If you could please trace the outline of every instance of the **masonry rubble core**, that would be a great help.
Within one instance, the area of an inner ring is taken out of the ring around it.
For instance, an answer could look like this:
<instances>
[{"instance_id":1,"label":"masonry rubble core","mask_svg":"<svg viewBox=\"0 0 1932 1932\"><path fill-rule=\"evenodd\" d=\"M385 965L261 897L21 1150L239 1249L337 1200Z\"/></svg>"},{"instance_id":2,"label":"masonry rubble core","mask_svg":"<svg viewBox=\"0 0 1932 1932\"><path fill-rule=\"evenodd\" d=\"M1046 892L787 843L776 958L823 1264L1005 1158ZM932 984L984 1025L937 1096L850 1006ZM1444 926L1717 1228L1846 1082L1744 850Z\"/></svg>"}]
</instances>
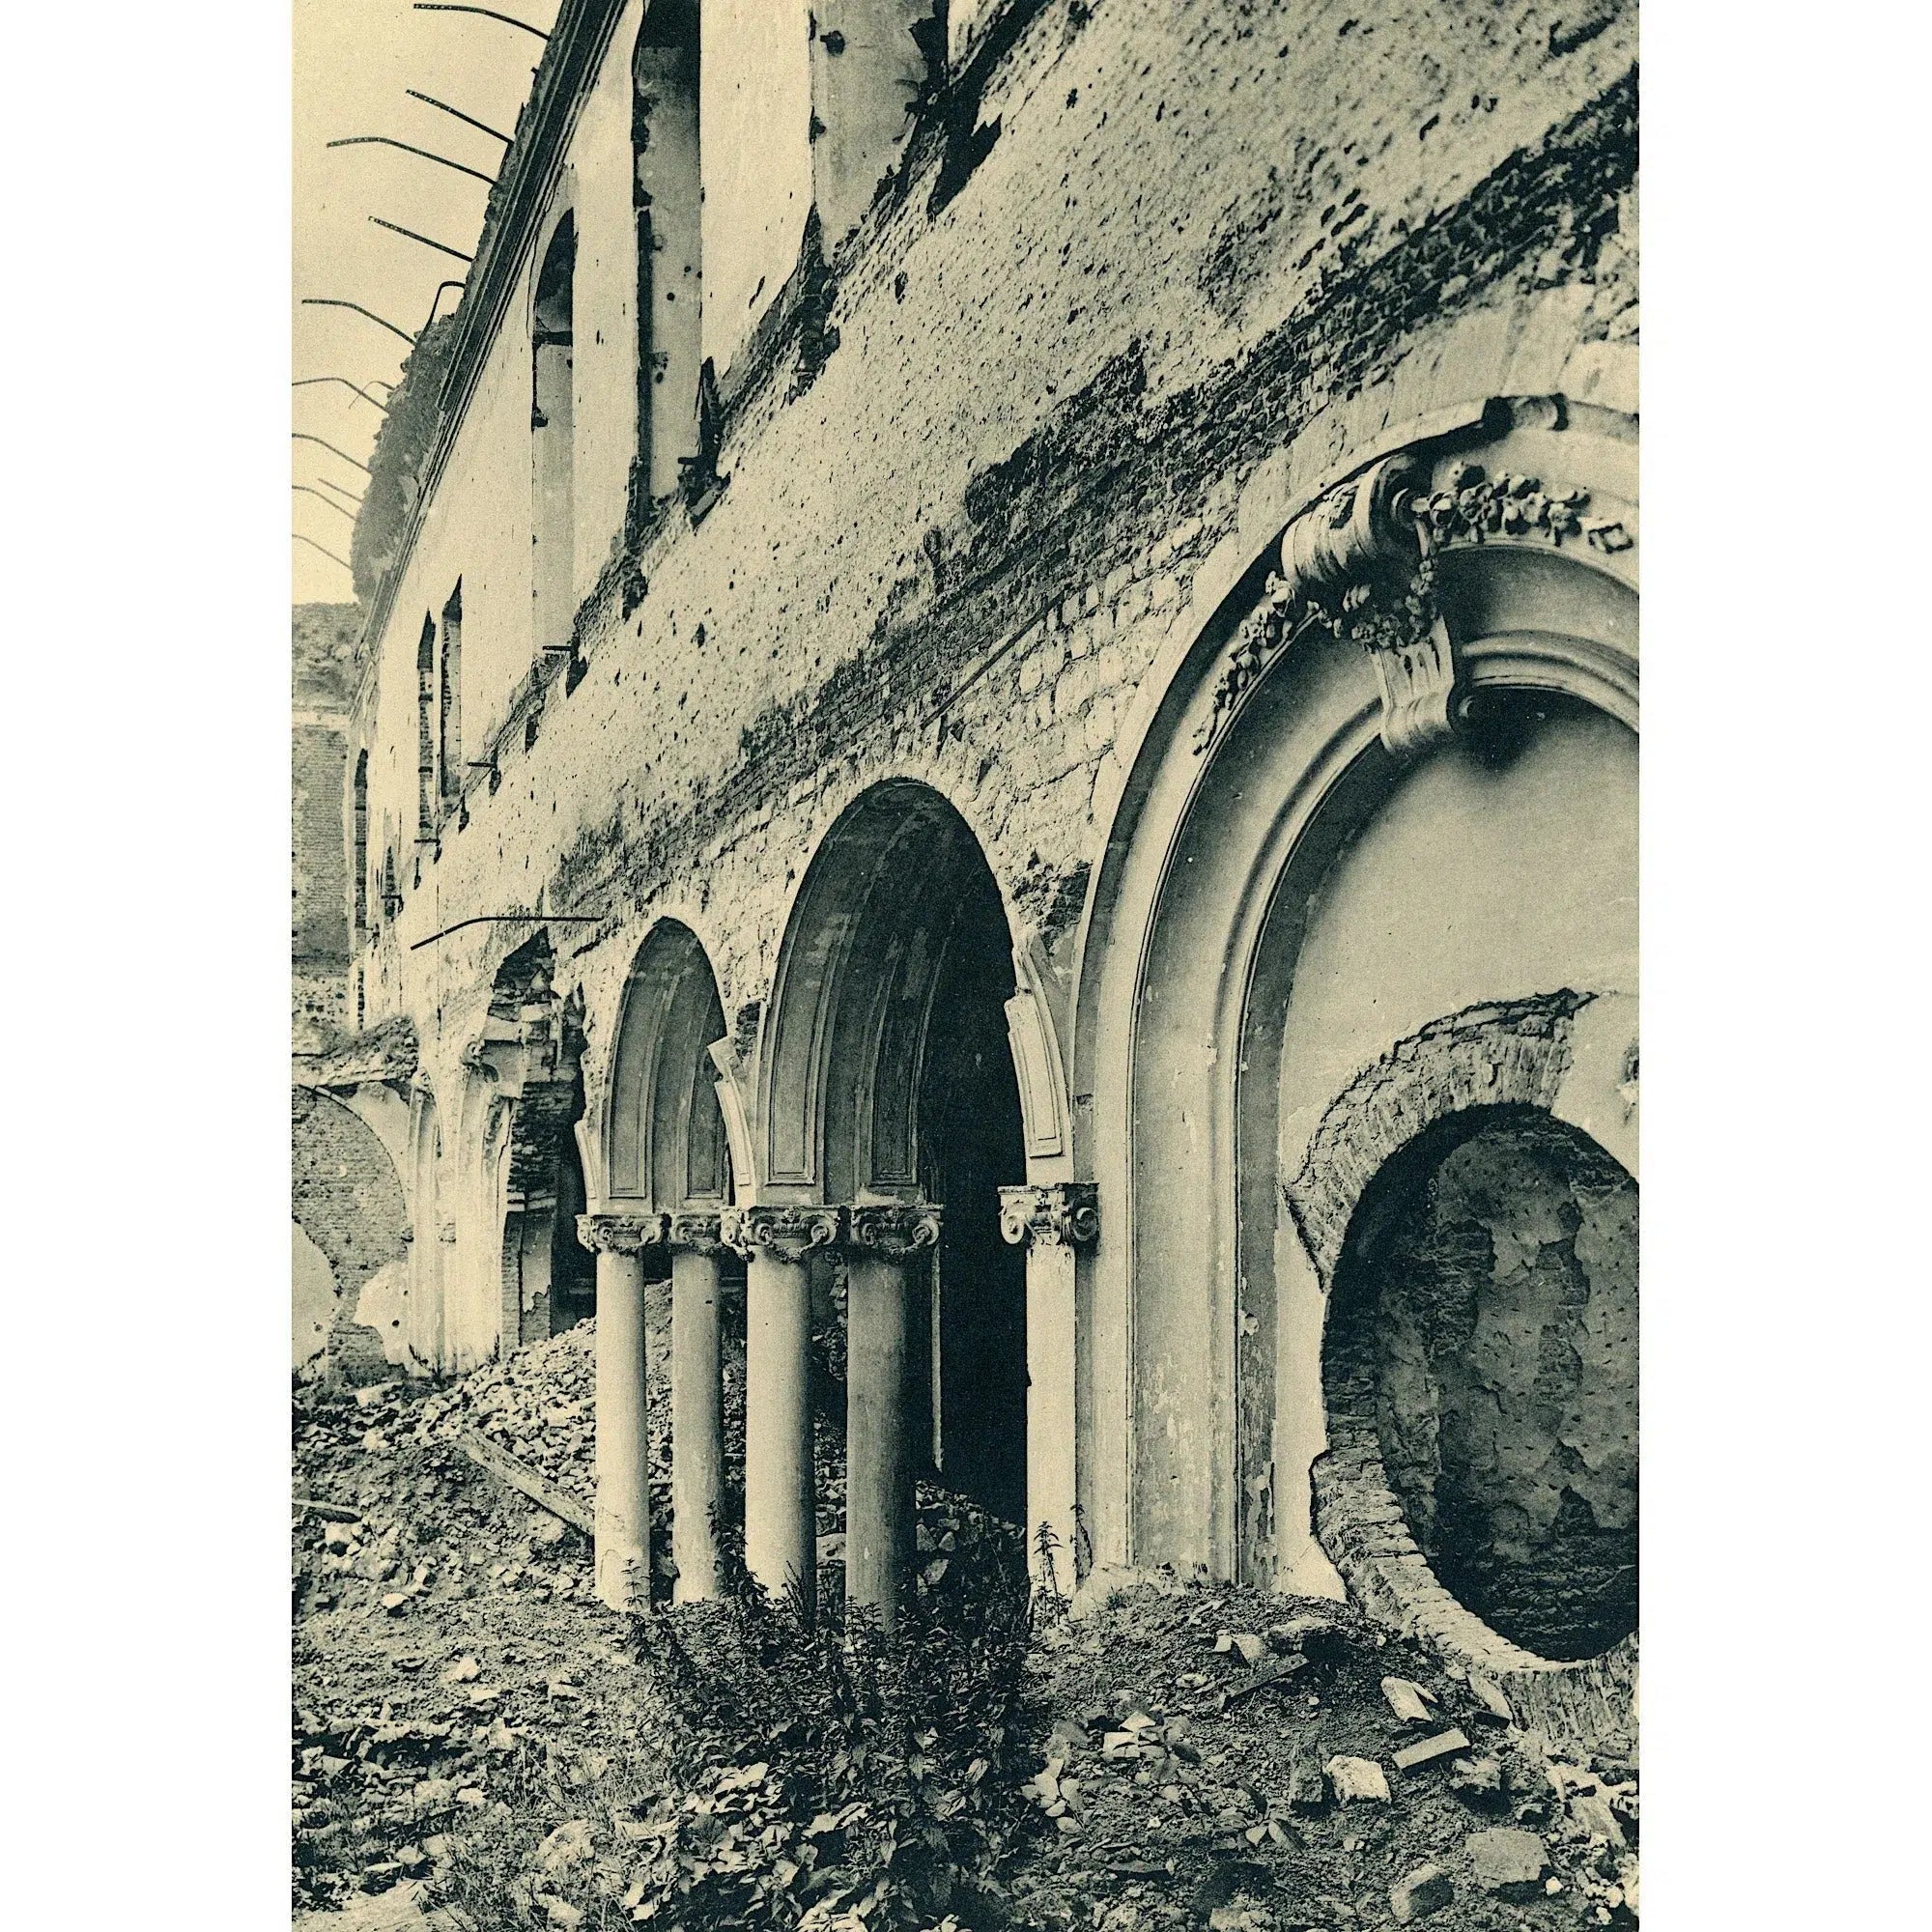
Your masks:
<instances>
[{"instance_id":1,"label":"masonry rubble core","mask_svg":"<svg viewBox=\"0 0 1932 1932\"><path fill-rule=\"evenodd\" d=\"M1625 5L1225 5L1222 0L850 0L807 10L728 0L564 0L435 366L427 448L400 453L407 511L369 604L296 613L298 1367L453 1375L597 1313L596 1588L619 1607L650 1588L644 1293L670 1281L674 1594L711 1596L738 1491L753 1575L810 1597L828 1564L812 1473L825 1332L838 1334L844 1385L843 1589L889 1620L913 1553L914 1482L938 1478L1024 1525L1041 1583L1065 1592L1156 1568L1360 1601L1488 1680L1556 1738L1628 1739L1634 1687L1636 384L1635 8ZM725 1466L719 1362L742 1306L747 1412L742 1471ZM1445 1585L1453 1575L1510 1610L1517 1637L1560 1623L1559 1656L1501 1634ZM1538 1116L1563 1125L1567 1179L1512 1153ZM1589 1590L1534 1573L1588 1549Z\"/></svg>"}]
</instances>

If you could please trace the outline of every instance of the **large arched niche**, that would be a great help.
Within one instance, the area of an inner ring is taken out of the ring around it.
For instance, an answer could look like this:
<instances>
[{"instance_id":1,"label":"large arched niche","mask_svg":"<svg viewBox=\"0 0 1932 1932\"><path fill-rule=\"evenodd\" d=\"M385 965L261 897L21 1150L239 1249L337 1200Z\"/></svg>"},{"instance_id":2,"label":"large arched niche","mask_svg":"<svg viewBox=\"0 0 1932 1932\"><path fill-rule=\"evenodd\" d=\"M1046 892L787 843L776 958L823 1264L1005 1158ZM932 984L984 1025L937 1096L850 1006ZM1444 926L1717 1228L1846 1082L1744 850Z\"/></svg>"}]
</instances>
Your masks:
<instances>
[{"instance_id":1,"label":"large arched niche","mask_svg":"<svg viewBox=\"0 0 1932 1932\"><path fill-rule=\"evenodd\" d=\"M760 1046L757 1121L761 1197L774 1203L933 1201L944 1208L934 1268L933 1354L925 1364L930 1411L912 1419L948 1483L1014 1521L1025 1521L1026 1350L1024 1254L1000 1236L998 1188L1026 1181L1026 1137L1008 1016L1016 989L1011 928L1000 890L974 832L944 796L917 780L892 779L869 787L833 823L808 869L785 930Z\"/></svg>"},{"instance_id":2,"label":"large arched niche","mask_svg":"<svg viewBox=\"0 0 1932 1932\"><path fill-rule=\"evenodd\" d=\"M1080 1171L1100 1182L1103 1221L1083 1358L1091 1452L1084 1496L1101 1562L1174 1566L1294 1589L1340 1589L1311 1521L1308 1469L1324 1446L1320 1367L1324 1292L1286 1200L1295 1153L1340 1088L1411 1032L1464 1006L1512 995L1580 994L1566 1107L1595 1129L1622 1114L1622 1049L1634 1036L1634 443L1626 420L1542 401L1491 405L1480 430L1381 453L1306 502L1213 613L1177 643L1128 766L1090 898L1078 960L1072 1081Z\"/></svg>"},{"instance_id":3,"label":"large arched niche","mask_svg":"<svg viewBox=\"0 0 1932 1932\"><path fill-rule=\"evenodd\" d=\"M613 1205L632 1204L666 1212L683 1206L722 1205L732 1198L731 1162L710 1047L726 1037L725 1023L715 977L701 940L687 924L666 918L653 926L639 947L626 982L607 1099L604 1134L606 1198Z\"/></svg>"}]
</instances>

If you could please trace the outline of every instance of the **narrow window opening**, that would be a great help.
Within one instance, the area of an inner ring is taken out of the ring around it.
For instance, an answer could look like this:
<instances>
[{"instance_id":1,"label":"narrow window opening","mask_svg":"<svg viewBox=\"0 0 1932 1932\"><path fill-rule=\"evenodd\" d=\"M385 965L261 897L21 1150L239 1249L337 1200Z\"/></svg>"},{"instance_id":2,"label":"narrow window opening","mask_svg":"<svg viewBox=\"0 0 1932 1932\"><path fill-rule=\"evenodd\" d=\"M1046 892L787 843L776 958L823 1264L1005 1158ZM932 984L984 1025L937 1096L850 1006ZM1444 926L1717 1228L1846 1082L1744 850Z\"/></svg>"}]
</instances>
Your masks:
<instances>
[{"instance_id":1,"label":"narrow window opening","mask_svg":"<svg viewBox=\"0 0 1932 1932\"><path fill-rule=\"evenodd\" d=\"M417 658L417 708L418 795L417 838L431 837L434 823L433 807L436 774L436 744L433 724L435 695L437 628L433 617L426 615L419 639Z\"/></svg>"},{"instance_id":2,"label":"narrow window opening","mask_svg":"<svg viewBox=\"0 0 1932 1932\"><path fill-rule=\"evenodd\" d=\"M539 650L566 643L574 611L574 276L576 245L574 215L567 213L556 226L538 275L532 321L532 590L536 646Z\"/></svg>"},{"instance_id":3,"label":"narrow window opening","mask_svg":"<svg viewBox=\"0 0 1932 1932\"><path fill-rule=\"evenodd\" d=\"M462 794L464 771L461 732L462 685L462 583L460 579L442 612L441 653L439 686L439 737L441 800L447 805Z\"/></svg>"},{"instance_id":4,"label":"narrow window opening","mask_svg":"<svg viewBox=\"0 0 1932 1932\"><path fill-rule=\"evenodd\" d=\"M639 409L640 461L645 491L654 502L675 495L684 482L684 466L698 457L698 401L702 353L701 327L700 31L698 0L657 0L639 33L634 59L633 137L638 235L639 344Z\"/></svg>"},{"instance_id":5,"label":"narrow window opening","mask_svg":"<svg viewBox=\"0 0 1932 1932\"><path fill-rule=\"evenodd\" d=\"M358 752L354 769L352 808L353 864L353 926L358 944L365 936L368 924L369 844L368 838L368 753L364 748Z\"/></svg>"}]
</instances>

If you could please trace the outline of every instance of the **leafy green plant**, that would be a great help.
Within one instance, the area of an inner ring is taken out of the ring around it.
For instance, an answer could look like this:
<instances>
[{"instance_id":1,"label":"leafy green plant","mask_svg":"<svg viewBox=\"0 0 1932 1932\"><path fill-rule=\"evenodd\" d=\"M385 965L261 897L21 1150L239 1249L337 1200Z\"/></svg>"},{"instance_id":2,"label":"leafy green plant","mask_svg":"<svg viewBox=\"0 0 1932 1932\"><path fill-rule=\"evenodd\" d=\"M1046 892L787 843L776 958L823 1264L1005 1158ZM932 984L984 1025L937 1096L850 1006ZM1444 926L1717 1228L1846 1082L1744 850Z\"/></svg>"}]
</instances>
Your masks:
<instances>
[{"instance_id":1,"label":"leafy green plant","mask_svg":"<svg viewBox=\"0 0 1932 1932\"><path fill-rule=\"evenodd\" d=\"M628 1830L646 1859L625 1898L634 1918L668 1928L899 1928L993 1925L1008 1917L999 1872L1005 1851L1030 1811L1019 1790L1027 1772L1021 1699L1033 1618L1021 1537L954 1498L927 1498L922 1567L902 1593L893 1627L835 1604L813 1617L797 1587L776 1601L749 1574L737 1537L724 1535L724 1601L633 1619L636 1646L656 1668L675 1715L670 1748L683 1792L664 1797Z\"/></svg>"}]
</instances>

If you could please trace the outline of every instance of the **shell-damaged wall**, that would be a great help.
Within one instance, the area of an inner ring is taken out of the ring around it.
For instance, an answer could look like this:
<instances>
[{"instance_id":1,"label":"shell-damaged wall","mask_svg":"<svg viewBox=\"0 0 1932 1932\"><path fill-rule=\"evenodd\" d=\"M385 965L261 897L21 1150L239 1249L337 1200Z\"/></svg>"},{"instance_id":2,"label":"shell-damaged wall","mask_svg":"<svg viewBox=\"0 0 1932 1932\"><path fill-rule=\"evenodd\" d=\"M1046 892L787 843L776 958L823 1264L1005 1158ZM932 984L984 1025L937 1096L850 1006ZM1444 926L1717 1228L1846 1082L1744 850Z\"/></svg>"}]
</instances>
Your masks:
<instances>
[{"instance_id":1,"label":"shell-damaged wall","mask_svg":"<svg viewBox=\"0 0 1932 1932\"><path fill-rule=\"evenodd\" d=\"M559 990L584 983L588 1062L602 1064L644 913L674 910L705 938L731 1019L766 995L786 913L818 837L860 788L890 772L923 777L954 802L981 839L1014 917L1058 945L1073 925L1120 768L1117 735L1207 556L1236 537L1257 556L1272 531L1236 529L1241 496L1267 466L1309 484L1447 403L1552 391L1630 410L1628 340L1634 335L1635 8L1617 4L1249 5L1208 0L1009 7L984 31L970 83L912 139L905 167L822 272L802 272L724 381L724 491L695 529L681 509L598 583L578 618L582 676L543 675L508 714L496 790L474 774L469 808L383 937L370 1014L412 1013L431 1068L447 1070L481 1026L495 965L529 927L457 922L536 907L589 922L556 928ZM383 718L408 720L420 612L400 602L383 649ZM381 802L396 821L413 812L413 756L399 747L375 769L409 774L410 795ZM443 576L469 571L459 528L442 526Z\"/></svg>"}]
</instances>

